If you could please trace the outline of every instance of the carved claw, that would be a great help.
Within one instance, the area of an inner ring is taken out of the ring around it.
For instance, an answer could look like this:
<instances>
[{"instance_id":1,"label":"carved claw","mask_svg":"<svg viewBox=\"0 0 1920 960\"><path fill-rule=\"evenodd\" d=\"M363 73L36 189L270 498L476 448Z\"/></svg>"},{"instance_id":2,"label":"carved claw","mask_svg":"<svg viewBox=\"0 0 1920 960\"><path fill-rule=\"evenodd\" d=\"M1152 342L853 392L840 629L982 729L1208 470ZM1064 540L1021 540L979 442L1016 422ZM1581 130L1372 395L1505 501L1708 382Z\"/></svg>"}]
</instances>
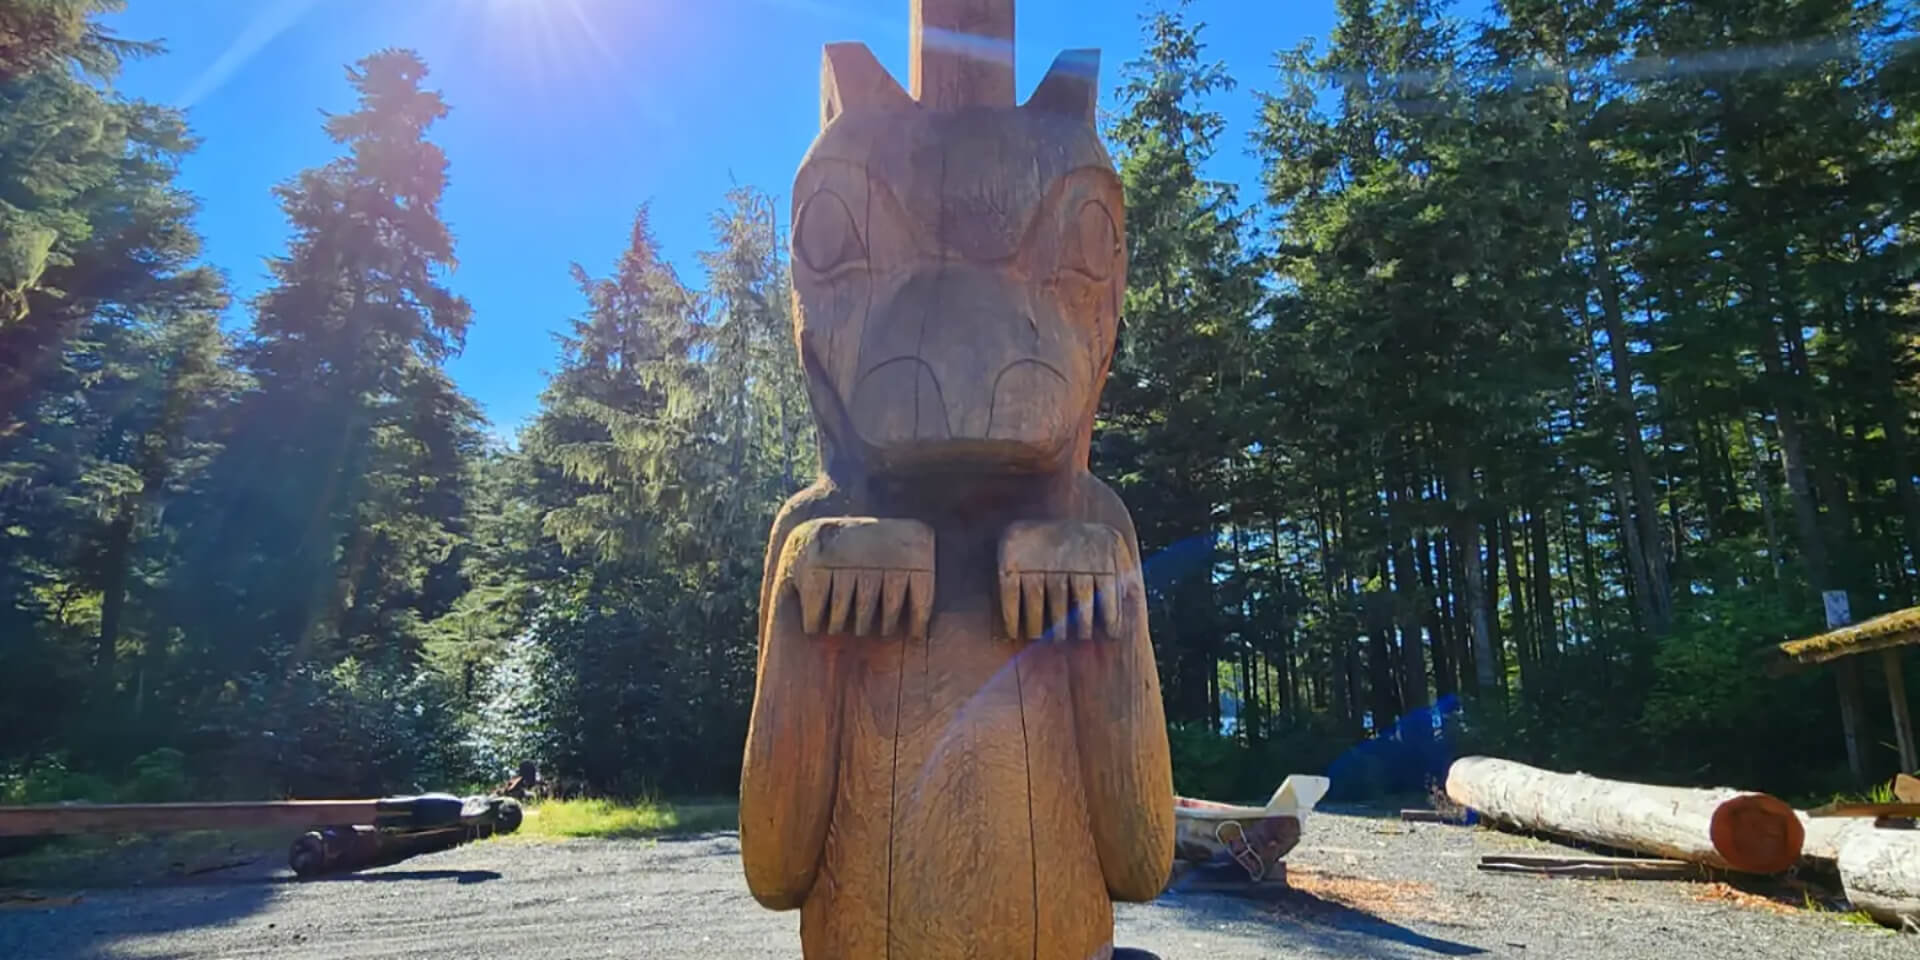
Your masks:
<instances>
[{"instance_id":1,"label":"carved claw","mask_svg":"<svg viewBox=\"0 0 1920 960\"><path fill-rule=\"evenodd\" d=\"M1120 591L1135 569L1129 550L1117 530L1103 524L1035 522L1020 522L1008 528L1002 539L999 557L999 588L1001 612L1007 635L1015 640L1066 639L1070 630L1082 639L1091 638L1096 620L1110 636L1120 634Z\"/></svg>"},{"instance_id":2,"label":"carved claw","mask_svg":"<svg viewBox=\"0 0 1920 960\"><path fill-rule=\"evenodd\" d=\"M894 635L925 636L932 609L934 548L932 531L926 524L912 520L863 518L822 518L802 524L791 533L782 554L786 580L796 590L800 603L802 631L811 634Z\"/></svg>"}]
</instances>

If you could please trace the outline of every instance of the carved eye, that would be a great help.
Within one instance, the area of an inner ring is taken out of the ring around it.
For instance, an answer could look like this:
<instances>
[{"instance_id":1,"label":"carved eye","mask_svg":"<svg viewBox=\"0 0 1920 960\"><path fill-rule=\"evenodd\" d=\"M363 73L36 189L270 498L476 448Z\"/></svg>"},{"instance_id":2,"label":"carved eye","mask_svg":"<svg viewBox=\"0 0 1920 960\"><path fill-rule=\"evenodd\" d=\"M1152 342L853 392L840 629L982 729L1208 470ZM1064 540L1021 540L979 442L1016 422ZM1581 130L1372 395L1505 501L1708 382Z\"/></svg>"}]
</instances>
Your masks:
<instances>
[{"instance_id":1,"label":"carved eye","mask_svg":"<svg viewBox=\"0 0 1920 960\"><path fill-rule=\"evenodd\" d=\"M1061 265L1095 281L1105 281L1110 277L1119 254L1118 232L1105 205L1098 201L1089 201L1081 206L1067 229Z\"/></svg>"},{"instance_id":2,"label":"carved eye","mask_svg":"<svg viewBox=\"0 0 1920 960\"><path fill-rule=\"evenodd\" d=\"M852 215L844 201L831 191L820 191L805 204L796 229L796 248L802 260L816 273L829 274L845 266L865 260L867 253Z\"/></svg>"}]
</instances>

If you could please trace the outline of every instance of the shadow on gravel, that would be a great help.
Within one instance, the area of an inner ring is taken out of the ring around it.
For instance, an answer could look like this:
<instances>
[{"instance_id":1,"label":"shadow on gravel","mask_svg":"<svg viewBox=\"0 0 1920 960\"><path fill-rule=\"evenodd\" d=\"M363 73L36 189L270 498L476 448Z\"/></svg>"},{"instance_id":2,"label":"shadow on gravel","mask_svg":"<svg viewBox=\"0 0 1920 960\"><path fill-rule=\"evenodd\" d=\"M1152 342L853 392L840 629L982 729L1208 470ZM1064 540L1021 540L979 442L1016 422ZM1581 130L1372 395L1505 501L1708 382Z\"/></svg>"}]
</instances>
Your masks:
<instances>
[{"instance_id":1,"label":"shadow on gravel","mask_svg":"<svg viewBox=\"0 0 1920 960\"><path fill-rule=\"evenodd\" d=\"M79 901L58 909L8 911L0 921L0 957L39 960L43 958L66 960L125 960L152 957L151 948L143 948L137 941L189 929L232 925L261 910L273 896L273 884L256 879L241 883L193 883L163 884L145 888L117 887L79 891Z\"/></svg>"},{"instance_id":2,"label":"shadow on gravel","mask_svg":"<svg viewBox=\"0 0 1920 960\"><path fill-rule=\"evenodd\" d=\"M300 884L338 882L375 882L453 880L462 885L481 883L502 878L503 874L492 870L443 870L390 870L377 872L332 874L309 878L285 877L275 878L275 882L295 883Z\"/></svg>"},{"instance_id":3,"label":"shadow on gravel","mask_svg":"<svg viewBox=\"0 0 1920 960\"><path fill-rule=\"evenodd\" d=\"M1283 923L1293 913L1302 925L1323 926L1338 931L1445 956L1469 956L1487 953L1484 948L1426 935L1363 911L1301 891L1287 891L1275 899ZM1363 950L1357 956L1401 957L1405 952L1371 952Z\"/></svg>"},{"instance_id":4,"label":"shadow on gravel","mask_svg":"<svg viewBox=\"0 0 1920 960\"><path fill-rule=\"evenodd\" d=\"M1158 902L1175 908L1170 912L1188 927L1217 936L1232 935L1281 951L1310 947L1349 957L1376 960L1397 960L1433 956L1463 957L1488 953L1485 948L1425 934L1362 910L1297 890L1283 890L1257 899L1201 894L1171 894Z\"/></svg>"},{"instance_id":5,"label":"shadow on gravel","mask_svg":"<svg viewBox=\"0 0 1920 960\"><path fill-rule=\"evenodd\" d=\"M318 883L377 883L401 881L451 881L460 885L477 884L504 878L498 871L441 869L381 870L300 879L285 871L256 865L243 872L135 883L105 884L75 890L78 900L49 900L62 905L41 909L13 909L0 912L0 959L125 960L154 956L139 941L185 930L232 925L261 910L281 887Z\"/></svg>"}]
</instances>

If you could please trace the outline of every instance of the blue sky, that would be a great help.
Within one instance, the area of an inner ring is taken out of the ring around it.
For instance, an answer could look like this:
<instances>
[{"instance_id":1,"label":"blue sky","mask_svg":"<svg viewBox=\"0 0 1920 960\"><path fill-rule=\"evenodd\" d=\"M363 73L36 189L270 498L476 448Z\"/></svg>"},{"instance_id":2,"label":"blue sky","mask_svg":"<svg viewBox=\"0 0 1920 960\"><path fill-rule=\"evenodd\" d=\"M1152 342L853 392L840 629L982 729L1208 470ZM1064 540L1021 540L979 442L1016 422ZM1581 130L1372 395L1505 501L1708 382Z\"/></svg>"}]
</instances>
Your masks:
<instances>
[{"instance_id":1,"label":"blue sky","mask_svg":"<svg viewBox=\"0 0 1920 960\"><path fill-rule=\"evenodd\" d=\"M829 41L864 41L897 76L905 78L909 5L907 0L136 0L110 24L127 38L164 40L168 54L129 65L119 87L132 95L185 107L203 146L184 166L182 183L201 199L207 260L225 270L243 299L265 284L264 258L283 250L287 229L270 192L272 186L337 154L320 130L321 112L351 107L343 66L384 46L420 51L453 112L432 133L451 159L443 212L457 238L460 266L450 282L476 309L466 351L449 368L504 437L532 413L556 354L551 334L582 309L567 264L604 274L624 245L634 209L651 200L654 231L686 279L699 280L693 256L710 243L709 219L732 184L752 185L784 197L801 157L817 132L819 49ZM1189 15L1208 24L1203 39L1243 85L1218 103L1232 124L1212 176L1247 181L1255 166L1243 153L1256 90L1272 86L1272 54L1332 28L1333 0L1195 0ZM1140 15L1153 0L1020 0L1017 7L1017 81L1024 97L1064 47L1101 47L1103 99L1110 104L1121 65L1141 52Z\"/></svg>"}]
</instances>

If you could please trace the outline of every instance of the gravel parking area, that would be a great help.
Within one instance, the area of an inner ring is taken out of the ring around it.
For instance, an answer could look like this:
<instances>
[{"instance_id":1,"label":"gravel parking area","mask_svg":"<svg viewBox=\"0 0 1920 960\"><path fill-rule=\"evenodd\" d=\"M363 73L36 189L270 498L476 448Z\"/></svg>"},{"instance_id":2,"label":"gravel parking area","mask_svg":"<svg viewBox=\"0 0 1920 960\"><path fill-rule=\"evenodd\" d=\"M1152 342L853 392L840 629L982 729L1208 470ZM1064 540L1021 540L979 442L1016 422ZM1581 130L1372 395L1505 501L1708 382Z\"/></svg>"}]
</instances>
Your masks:
<instances>
[{"instance_id":1,"label":"gravel parking area","mask_svg":"<svg viewBox=\"0 0 1920 960\"><path fill-rule=\"evenodd\" d=\"M276 870L278 850L254 866L177 882L37 893L53 898L39 903L0 900L0 959L21 960L294 958L298 960L627 957L798 957L797 916L762 911L745 892L734 836L657 841L487 842L356 875L301 883ZM1173 890L1154 903L1119 908L1118 943L1153 950L1168 960L1288 957L1405 958L1448 956L1646 960L1703 957L1847 960L1920 956L1920 938L1843 922L1837 913L1811 911L1725 885L1679 882L1595 881L1484 874L1473 865L1481 852L1555 849L1549 844L1475 828L1412 824L1352 812L1315 814L1289 864L1291 890L1267 902Z\"/></svg>"}]
</instances>

